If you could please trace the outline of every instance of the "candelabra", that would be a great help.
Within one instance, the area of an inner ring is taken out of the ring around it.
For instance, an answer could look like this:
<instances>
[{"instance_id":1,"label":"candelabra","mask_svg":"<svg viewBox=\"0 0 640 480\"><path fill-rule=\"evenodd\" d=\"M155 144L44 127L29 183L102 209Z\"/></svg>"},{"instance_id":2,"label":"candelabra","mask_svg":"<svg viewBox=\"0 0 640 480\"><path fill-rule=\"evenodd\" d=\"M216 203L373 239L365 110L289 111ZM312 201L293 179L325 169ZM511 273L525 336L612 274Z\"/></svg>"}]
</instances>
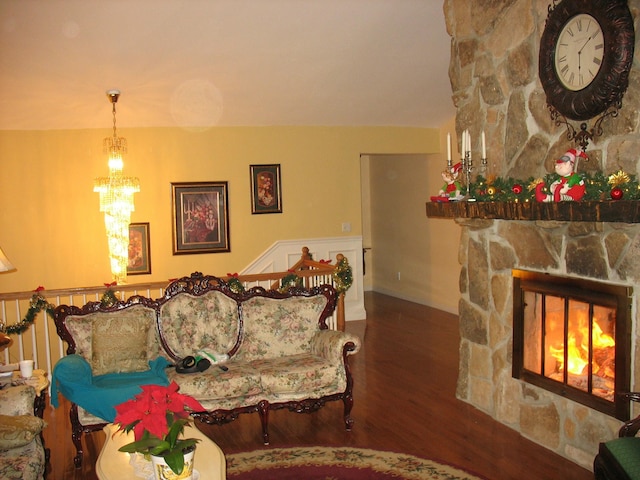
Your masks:
<instances>
[{"instance_id":1,"label":"candelabra","mask_svg":"<svg viewBox=\"0 0 640 480\"><path fill-rule=\"evenodd\" d=\"M470 188L471 184L471 176L474 169L471 148L471 138L468 130L464 130L462 133L460 150L461 154L460 170L463 176L462 180L466 188L466 194L464 199L468 201L475 201L475 198L472 197ZM481 132L481 142L482 152L481 165L480 169L483 174L486 174L488 162L486 152L486 141L484 131ZM449 171L452 171L453 167L451 157L451 142L450 133L447 136L447 166Z\"/></svg>"}]
</instances>

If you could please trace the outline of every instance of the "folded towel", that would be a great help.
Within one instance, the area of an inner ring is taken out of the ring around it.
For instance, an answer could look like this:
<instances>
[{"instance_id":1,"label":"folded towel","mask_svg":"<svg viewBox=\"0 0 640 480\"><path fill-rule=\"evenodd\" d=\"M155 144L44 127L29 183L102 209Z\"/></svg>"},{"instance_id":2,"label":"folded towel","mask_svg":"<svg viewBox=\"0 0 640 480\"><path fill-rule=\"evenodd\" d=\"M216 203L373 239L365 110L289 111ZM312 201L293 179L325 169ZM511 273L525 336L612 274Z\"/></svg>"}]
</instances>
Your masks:
<instances>
[{"instance_id":1,"label":"folded towel","mask_svg":"<svg viewBox=\"0 0 640 480\"><path fill-rule=\"evenodd\" d=\"M152 384L165 386L169 384L165 369L169 363L163 356L149 361L150 369L142 372L110 373L93 377L90 364L80 355L72 354L60 359L56 364L53 371L51 390L51 404L55 407L59 407L58 392L90 413L108 422L113 422L116 414L115 406L130 399L142 391L140 385Z\"/></svg>"}]
</instances>

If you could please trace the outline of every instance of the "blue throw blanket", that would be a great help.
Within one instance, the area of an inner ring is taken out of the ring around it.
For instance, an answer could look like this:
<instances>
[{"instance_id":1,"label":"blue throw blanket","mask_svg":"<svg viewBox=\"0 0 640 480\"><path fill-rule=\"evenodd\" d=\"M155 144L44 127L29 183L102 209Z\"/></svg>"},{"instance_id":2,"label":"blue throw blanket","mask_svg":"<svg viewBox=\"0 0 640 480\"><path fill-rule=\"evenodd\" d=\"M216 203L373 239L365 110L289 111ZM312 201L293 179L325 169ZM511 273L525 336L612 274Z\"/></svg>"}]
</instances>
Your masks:
<instances>
[{"instance_id":1,"label":"blue throw blanket","mask_svg":"<svg viewBox=\"0 0 640 480\"><path fill-rule=\"evenodd\" d=\"M140 385L152 384L165 386L169 384L165 369L170 363L164 358L159 357L149 362L150 370L141 372L121 373L111 373L93 377L90 364L80 355L73 354L62 358L55 365L52 376L51 397L51 404L55 407L59 407L58 392L90 413L108 422L113 422L116 414L115 406L130 399L142 391Z\"/></svg>"}]
</instances>

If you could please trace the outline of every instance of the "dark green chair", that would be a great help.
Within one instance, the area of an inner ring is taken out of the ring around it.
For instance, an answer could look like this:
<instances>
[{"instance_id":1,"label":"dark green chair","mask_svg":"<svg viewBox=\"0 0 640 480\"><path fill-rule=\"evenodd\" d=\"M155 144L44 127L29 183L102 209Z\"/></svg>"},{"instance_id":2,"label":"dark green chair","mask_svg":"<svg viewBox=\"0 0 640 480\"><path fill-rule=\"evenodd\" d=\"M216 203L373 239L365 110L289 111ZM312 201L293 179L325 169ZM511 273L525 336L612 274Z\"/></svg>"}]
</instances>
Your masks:
<instances>
[{"instance_id":1,"label":"dark green chair","mask_svg":"<svg viewBox=\"0 0 640 480\"><path fill-rule=\"evenodd\" d=\"M594 463L594 475L596 480L640 480L640 437L635 436L640 429L640 416L625 423L620 429L618 434L619 438L599 444L599 452L595 458ZM623 395L630 400L640 402L640 393L628 393Z\"/></svg>"}]
</instances>

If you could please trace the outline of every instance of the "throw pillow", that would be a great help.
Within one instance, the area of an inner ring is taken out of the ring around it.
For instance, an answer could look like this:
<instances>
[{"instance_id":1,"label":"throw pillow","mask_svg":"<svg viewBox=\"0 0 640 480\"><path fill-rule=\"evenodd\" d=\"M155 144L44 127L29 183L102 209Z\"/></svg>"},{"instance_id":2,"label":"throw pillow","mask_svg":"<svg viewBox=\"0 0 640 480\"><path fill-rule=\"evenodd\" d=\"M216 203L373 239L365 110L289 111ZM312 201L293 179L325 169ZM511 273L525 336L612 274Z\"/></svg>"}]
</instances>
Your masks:
<instances>
[{"instance_id":1,"label":"throw pillow","mask_svg":"<svg viewBox=\"0 0 640 480\"><path fill-rule=\"evenodd\" d=\"M0 449L7 449L20 447L28 444L39 434L46 424L41 418L31 415L24 415L14 416L0 415Z\"/></svg>"},{"instance_id":2,"label":"throw pillow","mask_svg":"<svg viewBox=\"0 0 640 480\"><path fill-rule=\"evenodd\" d=\"M93 322L92 341L92 352L91 365L94 376L110 373L145 371L149 369L147 349L149 335L153 333L152 329L154 324L154 312L146 309L135 306L125 310L104 314L100 321Z\"/></svg>"},{"instance_id":3,"label":"throw pillow","mask_svg":"<svg viewBox=\"0 0 640 480\"><path fill-rule=\"evenodd\" d=\"M242 345L235 358L244 361L251 361L266 358L275 358L305 353L309 352L311 339L319 329L318 322L321 314L327 303L327 299L322 294L309 297L301 296L296 296L280 299L269 298L258 295L244 301L242 307L242 312L244 324L244 336Z\"/></svg>"}]
</instances>

